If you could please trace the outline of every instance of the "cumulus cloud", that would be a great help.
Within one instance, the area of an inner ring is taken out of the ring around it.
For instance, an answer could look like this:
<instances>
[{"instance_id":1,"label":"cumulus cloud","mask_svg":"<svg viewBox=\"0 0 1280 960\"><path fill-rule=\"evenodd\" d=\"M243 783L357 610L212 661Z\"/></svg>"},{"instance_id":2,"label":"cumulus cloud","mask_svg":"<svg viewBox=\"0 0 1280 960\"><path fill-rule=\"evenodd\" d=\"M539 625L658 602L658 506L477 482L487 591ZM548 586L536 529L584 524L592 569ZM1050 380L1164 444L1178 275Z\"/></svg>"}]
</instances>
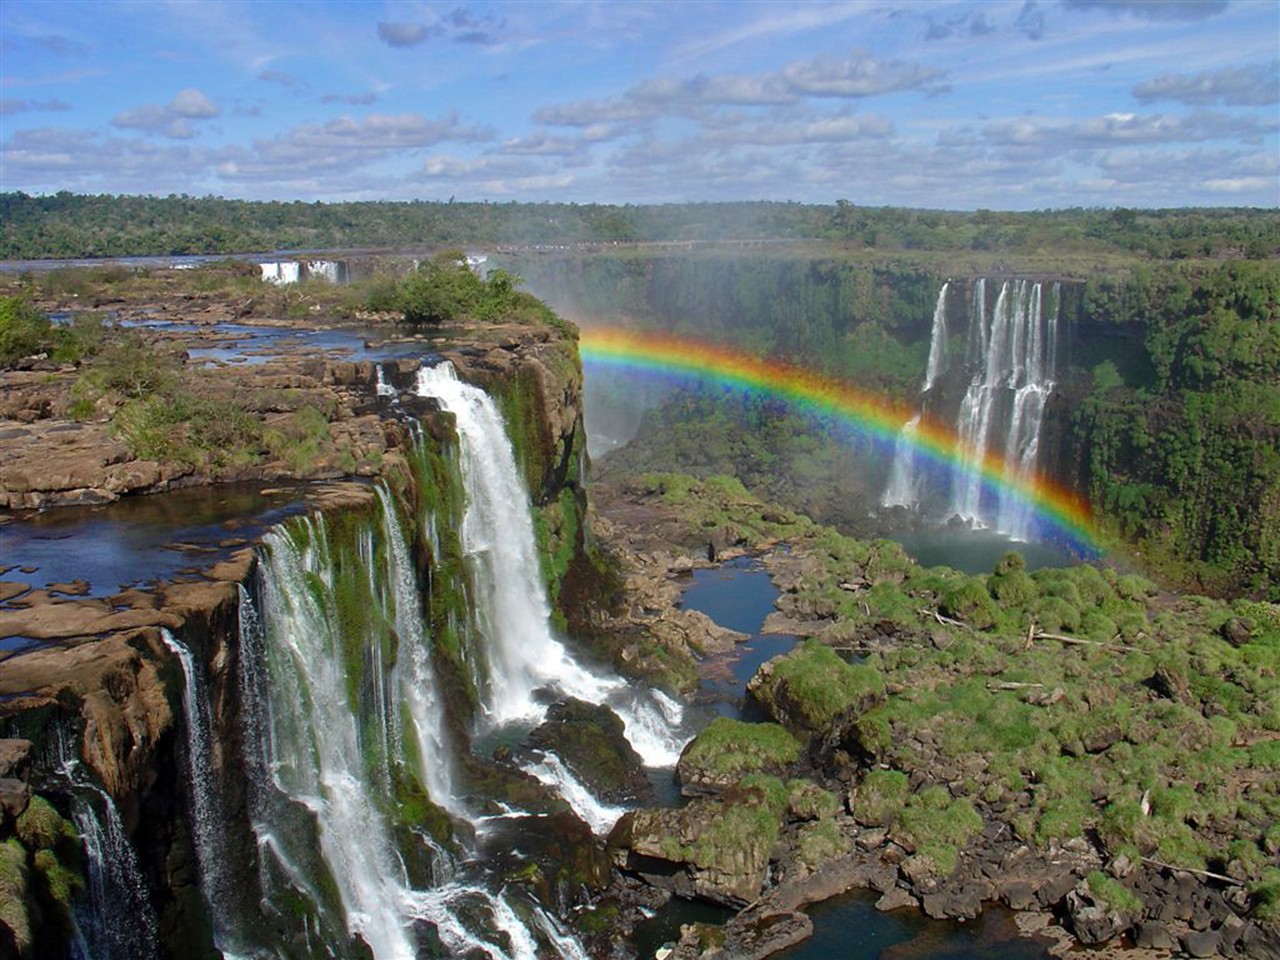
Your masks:
<instances>
[{"instance_id":1,"label":"cumulus cloud","mask_svg":"<svg viewBox=\"0 0 1280 960\"><path fill-rule=\"evenodd\" d=\"M380 40L392 47L410 47L424 42L433 33L424 25L416 23L401 23L380 21L377 25L377 33Z\"/></svg>"},{"instance_id":2,"label":"cumulus cloud","mask_svg":"<svg viewBox=\"0 0 1280 960\"><path fill-rule=\"evenodd\" d=\"M434 119L414 113L392 114L375 114L358 120L343 116L318 124L299 125L278 136L254 141L251 148L240 147L230 148L218 156L217 175L228 181L291 182L310 177L350 177L383 159L449 142L484 142L494 139L491 129L463 124L455 113Z\"/></svg>"},{"instance_id":3,"label":"cumulus cloud","mask_svg":"<svg viewBox=\"0 0 1280 960\"><path fill-rule=\"evenodd\" d=\"M0 115L7 115L25 112L62 112L71 110L71 105L55 98L41 101L11 98L0 99Z\"/></svg>"},{"instance_id":4,"label":"cumulus cloud","mask_svg":"<svg viewBox=\"0 0 1280 960\"><path fill-rule=\"evenodd\" d=\"M1280 102L1280 61L1191 75L1166 75L1138 84L1133 90L1133 95L1141 102L1148 103L1160 100L1171 100L1195 106L1206 106L1220 103L1229 106L1264 106Z\"/></svg>"},{"instance_id":5,"label":"cumulus cloud","mask_svg":"<svg viewBox=\"0 0 1280 960\"><path fill-rule=\"evenodd\" d=\"M986 11L981 10L940 21L929 16L925 40L941 40L963 35L979 37L994 34L997 29L995 22Z\"/></svg>"},{"instance_id":6,"label":"cumulus cloud","mask_svg":"<svg viewBox=\"0 0 1280 960\"><path fill-rule=\"evenodd\" d=\"M261 72L258 78L263 81L276 84L289 89L296 89L305 88L305 82L293 75L285 71L271 69Z\"/></svg>"},{"instance_id":7,"label":"cumulus cloud","mask_svg":"<svg viewBox=\"0 0 1280 960\"><path fill-rule=\"evenodd\" d=\"M203 93L193 88L187 88L179 92L167 105L146 104L118 113L111 121L114 127L135 129L150 134L175 139L191 139L197 135L197 131L190 121L210 119L220 115L221 109Z\"/></svg>"},{"instance_id":8,"label":"cumulus cloud","mask_svg":"<svg viewBox=\"0 0 1280 960\"><path fill-rule=\"evenodd\" d=\"M941 71L901 61L882 61L870 56L856 53L848 57L840 58L821 55L806 61L797 61L787 65L781 73L781 78L790 92L798 96L845 98L859 98L920 88L930 93L947 90Z\"/></svg>"},{"instance_id":9,"label":"cumulus cloud","mask_svg":"<svg viewBox=\"0 0 1280 960\"><path fill-rule=\"evenodd\" d=\"M108 137L92 131L40 128L16 131L0 148L7 174L19 177L29 190L70 190L80 192L134 192L145 193L187 190L204 175L209 165L208 153L187 145L165 145L144 139Z\"/></svg>"},{"instance_id":10,"label":"cumulus cloud","mask_svg":"<svg viewBox=\"0 0 1280 960\"><path fill-rule=\"evenodd\" d=\"M373 91L365 91L360 93L348 94L329 93L322 96L320 101L326 104L343 103L356 106L371 105L377 101L378 97L377 93Z\"/></svg>"},{"instance_id":11,"label":"cumulus cloud","mask_svg":"<svg viewBox=\"0 0 1280 960\"><path fill-rule=\"evenodd\" d=\"M1064 6L1069 9L1092 9L1103 10L1117 15L1124 14L1155 21L1193 21L1202 20L1223 13L1227 7L1227 0L1064 0Z\"/></svg>"},{"instance_id":12,"label":"cumulus cloud","mask_svg":"<svg viewBox=\"0 0 1280 960\"><path fill-rule=\"evenodd\" d=\"M477 16L464 8L458 7L443 18L446 33L456 42L485 45L492 45L500 42L500 34L505 26L505 22L488 14Z\"/></svg>"},{"instance_id":13,"label":"cumulus cloud","mask_svg":"<svg viewBox=\"0 0 1280 960\"><path fill-rule=\"evenodd\" d=\"M941 71L899 61L884 61L857 52L846 57L820 56L787 64L781 71L756 76L734 75L707 76L700 74L690 78L659 77L637 84L616 99L588 100L541 108L534 115L538 124L592 128L607 124L613 136L644 131L648 122L664 116L692 117L707 122L714 109L726 107L765 107L800 104L807 99L857 99L914 89L932 94L948 90Z\"/></svg>"},{"instance_id":14,"label":"cumulus cloud","mask_svg":"<svg viewBox=\"0 0 1280 960\"><path fill-rule=\"evenodd\" d=\"M1015 23L1016 29L1032 40L1039 40L1043 38L1045 27L1045 17L1035 0L1027 0L1024 5Z\"/></svg>"},{"instance_id":15,"label":"cumulus cloud","mask_svg":"<svg viewBox=\"0 0 1280 960\"><path fill-rule=\"evenodd\" d=\"M724 146L746 144L765 146L788 146L821 143L843 143L859 140L882 140L893 135L895 126L888 118L872 115L841 114L786 118L776 116L750 119L743 122L721 123L713 124L701 137L701 143Z\"/></svg>"},{"instance_id":16,"label":"cumulus cloud","mask_svg":"<svg viewBox=\"0 0 1280 960\"><path fill-rule=\"evenodd\" d=\"M457 7L430 25L422 23L380 21L377 25L378 38L389 46L401 48L415 46L433 37L443 37L456 43L483 45L495 45L501 41L501 34L505 27L505 21L488 14L478 15L463 7Z\"/></svg>"}]
</instances>

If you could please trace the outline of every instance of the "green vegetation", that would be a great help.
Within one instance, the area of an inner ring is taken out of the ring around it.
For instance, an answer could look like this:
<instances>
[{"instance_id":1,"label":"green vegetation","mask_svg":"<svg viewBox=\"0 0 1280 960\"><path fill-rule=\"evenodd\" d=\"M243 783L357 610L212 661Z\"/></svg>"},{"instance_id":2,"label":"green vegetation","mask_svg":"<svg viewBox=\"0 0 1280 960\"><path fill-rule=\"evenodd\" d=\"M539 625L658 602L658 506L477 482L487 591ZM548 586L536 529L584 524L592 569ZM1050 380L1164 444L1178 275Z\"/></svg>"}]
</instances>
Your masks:
<instances>
[{"instance_id":1,"label":"green vegetation","mask_svg":"<svg viewBox=\"0 0 1280 960\"><path fill-rule=\"evenodd\" d=\"M799 691L815 685L812 695L765 698L773 715L810 701L816 730L826 735L839 722L843 748L859 747L860 778L851 794L851 813L862 823L886 826L946 872L985 818L1005 819L1023 841L1042 847L1076 837L1095 837L1104 856L1143 856L1179 866L1222 872L1251 885L1258 915L1274 915L1277 886L1270 865L1280 847L1280 777L1280 605L1168 594L1139 576L1088 565L1028 572L1020 556L1008 553L985 578L917 566L881 544L859 542L791 516L787 543L806 571L790 603L832 619L819 638L850 646L874 639L875 651L860 665L866 682L851 684L845 671L853 669L813 639L759 673L790 676ZM750 535L743 546L767 549L778 533L763 517L775 509L742 493L717 501L715 493L733 484L667 476L638 484L683 511L696 530L708 517ZM850 726L840 711L870 693ZM946 601L957 615L957 625L935 619ZM1100 891L1114 905L1123 894Z\"/></svg>"},{"instance_id":2,"label":"green vegetation","mask_svg":"<svg viewBox=\"0 0 1280 960\"><path fill-rule=\"evenodd\" d=\"M749 774L765 772L776 773L789 767L800 758L802 745L781 725L769 723L748 723L724 717L714 719L686 748L680 760L681 775L686 776L688 771L695 771L699 776L736 781Z\"/></svg>"},{"instance_id":3,"label":"green vegetation","mask_svg":"<svg viewBox=\"0 0 1280 960\"><path fill-rule=\"evenodd\" d=\"M816 640L807 640L786 656L774 660L753 679L749 689L755 698L769 705L775 715L784 716L792 727L802 732L821 733L854 710L864 711L884 697L884 681L877 669L863 664L848 665L829 647Z\"/></svg>"},{"instance_id":4,"label":"green vegetation","mask_svg":"<svg viewBox=\"0 0 1280 960\"><path fill-rule=\"evenodd\" d=\"M660 242L827 239L854 249L972 251L994 253L1049 250L1055 253L1132 254L1158 258L1236 255L1263 257L1280 251L1280 231L1269 211L1232 208L1185 210L1076 209L1030 213L929 211L857 206L844 199L830 205L766 202L633 205L418 202L280 203L190 197L84 196L63 192L43 197L14 192L0 194L0 258L87 257L231 253L258 250L514 244L546 245Z\"/></svg>"}]
</instances>

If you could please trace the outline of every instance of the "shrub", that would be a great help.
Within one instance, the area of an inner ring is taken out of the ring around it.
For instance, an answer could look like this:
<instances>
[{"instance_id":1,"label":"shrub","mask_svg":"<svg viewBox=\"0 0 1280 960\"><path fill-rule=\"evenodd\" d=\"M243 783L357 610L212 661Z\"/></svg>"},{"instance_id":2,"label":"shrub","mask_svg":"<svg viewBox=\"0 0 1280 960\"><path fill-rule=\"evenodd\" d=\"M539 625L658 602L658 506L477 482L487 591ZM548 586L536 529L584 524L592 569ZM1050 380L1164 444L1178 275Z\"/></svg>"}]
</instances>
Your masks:
<instances>
[{"instance_id":1,"label":"shrub","mask_svg":"<svg viewBox=\"0 0 1280 960\"><path fill-rule=\"evenodd\" d=\"M946 591L942 596L941 605L943 613L979 629L988 629L997 623L997 608L982 579L975 577L967 577Z\"/></svg>"},{"instance_id":2,"label":"shrub","mask_svg":"<svg viewBox=\"0 0 1280 960\"><path fill-rule=\"evenodd\" d=\"M0 364L10 364L25 357L41 352L49 343L51 336L51 325L47 317L22 297L0 296Z\"/></svg>"}]
</instances>

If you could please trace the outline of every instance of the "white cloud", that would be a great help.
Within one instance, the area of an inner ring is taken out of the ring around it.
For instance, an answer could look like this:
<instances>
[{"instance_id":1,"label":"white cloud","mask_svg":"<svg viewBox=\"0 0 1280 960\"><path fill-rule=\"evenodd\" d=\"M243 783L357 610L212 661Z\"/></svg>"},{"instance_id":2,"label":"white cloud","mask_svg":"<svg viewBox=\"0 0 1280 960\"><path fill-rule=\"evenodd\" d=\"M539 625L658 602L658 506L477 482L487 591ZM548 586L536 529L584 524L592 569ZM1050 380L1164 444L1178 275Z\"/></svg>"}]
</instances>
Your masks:
<instances>
[{"instance_id":1,"label":"white cloud","mask_svg":"<svg viewBox=\"0 0 1280 960\"><path fill-rule=\"evenodd\" d=\"M1144 103L1162 100L1171 100L1194 106L1221 104L1229 106L1264 106L1280 102L1280 61L1273 61L1267 64L1225 68L1215 72L1205 72L1192 75L1176 74L1162 76L1137 84L1133 90L1134 97Z\"/></svg>"},{"instance_id":2,"label":"white cloud","mask_svg":"<svg viewBox=\"0 0 1280 960\"><path fill-rule=\"evenodd\" d=\"M197 135L197 131L190 121L211 119L221 114L220 108L202 92L193 88L187 88L179 92L167 105L145 104L116 114L111 125L121 128L136 129L145 133L176 139L191 139Z\"/></svg>"}]
</instances>

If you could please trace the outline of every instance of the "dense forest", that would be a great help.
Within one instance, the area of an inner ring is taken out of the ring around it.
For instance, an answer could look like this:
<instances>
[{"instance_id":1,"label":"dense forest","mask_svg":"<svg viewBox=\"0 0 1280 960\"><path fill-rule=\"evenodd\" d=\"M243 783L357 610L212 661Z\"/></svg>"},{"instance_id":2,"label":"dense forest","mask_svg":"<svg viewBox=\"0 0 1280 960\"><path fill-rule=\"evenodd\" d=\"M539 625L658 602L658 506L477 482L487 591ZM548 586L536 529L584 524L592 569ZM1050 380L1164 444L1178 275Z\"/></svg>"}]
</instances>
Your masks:
<instances>
[{"instance_id":1,"label":"dense forest","mask_svg":"<svg viewBox=\"0 0 1280 960\"><path fill-rule=\"evenodd\" d=\"M700 241L807 240L838 241L854 249L1012 252L1062 255L1072 253L1141 255L1149 258L1230 257L1259 258L1280 255L1280 220L1274 211L1232 208L1186 210L1076 209L1032 213L940 211L858 206L842 200L830 205L769 202L674 204L653 206L574 204L395 202L322 203L245 201L210 197L84 196L63 192L45 197L13 192L0 194L0 259L69 258L215 254L263 251L513 244L548 245Z\"/></svg>"}]
</instances>

